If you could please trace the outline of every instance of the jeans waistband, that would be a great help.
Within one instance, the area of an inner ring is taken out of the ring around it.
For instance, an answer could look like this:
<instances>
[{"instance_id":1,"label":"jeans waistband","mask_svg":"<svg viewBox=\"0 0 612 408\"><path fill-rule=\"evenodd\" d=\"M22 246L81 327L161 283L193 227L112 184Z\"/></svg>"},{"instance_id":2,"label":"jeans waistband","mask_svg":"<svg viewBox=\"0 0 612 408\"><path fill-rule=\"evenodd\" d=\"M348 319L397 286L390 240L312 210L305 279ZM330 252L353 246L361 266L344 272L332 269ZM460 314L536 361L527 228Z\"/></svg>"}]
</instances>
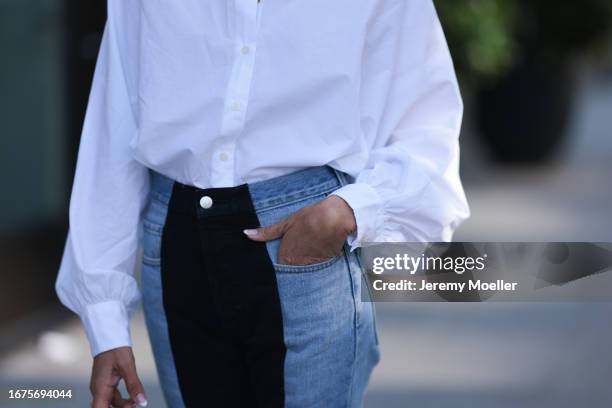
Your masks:
<instances>
[{"instance_id":1,"label":"jeans waistband","mask_svg":"<svg viewBox=\"0 0 612 408\"><path fill-rule=\"evenodd\" d=\"M328 166L321 166L308 168L270 179L253 183L245 184L234 187L214 188L208 188L204 189L177 182L151 169L151 194L164 203L168 204L173 191L190 197L197 202L204 196L212 197L213 201L218 204L223 204L226 210L240 211L241 200L233 200L249 192L253 208L258 212L289 204L302 199L334 191L346 183L346 175Z\"/></svg>"}]
</instances>

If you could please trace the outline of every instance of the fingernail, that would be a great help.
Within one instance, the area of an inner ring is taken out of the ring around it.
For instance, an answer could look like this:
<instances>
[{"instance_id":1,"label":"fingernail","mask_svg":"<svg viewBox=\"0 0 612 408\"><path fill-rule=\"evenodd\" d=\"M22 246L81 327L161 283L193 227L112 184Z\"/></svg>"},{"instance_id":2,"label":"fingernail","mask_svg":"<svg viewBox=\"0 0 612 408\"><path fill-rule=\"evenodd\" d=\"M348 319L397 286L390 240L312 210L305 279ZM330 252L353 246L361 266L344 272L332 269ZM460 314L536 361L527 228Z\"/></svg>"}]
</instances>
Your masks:
<instances>
[{"instance_id":1,"label":"fingernail","mask_svg":"<svg viewBox=\"0 0 612 408\"><path fill-rule=\"evenodd\" d=\"M146 407L148 404L148 402L143 394L141 393L136 396L136 401L140 407Z\"/></svg>"},{"instance_id":2,"label":"fingernail","mask_svg":"<svg viewBox=\"0 0 612 408\"><path fill-rule=\"evenodd\" d=\"M256 229L247 229L243 230L244 234L248 236L254 236L258 234L258 230Z\"/></svg>"}]
</instances>

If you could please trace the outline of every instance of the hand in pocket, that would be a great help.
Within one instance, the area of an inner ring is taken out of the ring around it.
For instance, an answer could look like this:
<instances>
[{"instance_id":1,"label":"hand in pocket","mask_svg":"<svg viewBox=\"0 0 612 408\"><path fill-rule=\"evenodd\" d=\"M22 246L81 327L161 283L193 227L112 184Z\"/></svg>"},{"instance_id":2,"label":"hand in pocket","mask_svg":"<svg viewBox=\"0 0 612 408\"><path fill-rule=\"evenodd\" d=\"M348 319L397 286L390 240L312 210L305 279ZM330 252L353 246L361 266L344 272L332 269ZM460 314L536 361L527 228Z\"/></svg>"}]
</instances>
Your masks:
<instances>
[{"instance_id":1,"label":"hand in pocket","mask_svg":"<svg viewBox=\"0 0 612 408\"><path fill-rule=\"evenodd\" d=\"M356 231L356 221L352 210L343 199L335 195L331 195L321 202L311 205L302 208L284 220L270 226L261 228L244 230L244 232L251 240L264 242L281 238L278 258L278 263L289 265L307 265L322 262L337 256L341 251L347 236Z\"/></svg>"}]
</instances>

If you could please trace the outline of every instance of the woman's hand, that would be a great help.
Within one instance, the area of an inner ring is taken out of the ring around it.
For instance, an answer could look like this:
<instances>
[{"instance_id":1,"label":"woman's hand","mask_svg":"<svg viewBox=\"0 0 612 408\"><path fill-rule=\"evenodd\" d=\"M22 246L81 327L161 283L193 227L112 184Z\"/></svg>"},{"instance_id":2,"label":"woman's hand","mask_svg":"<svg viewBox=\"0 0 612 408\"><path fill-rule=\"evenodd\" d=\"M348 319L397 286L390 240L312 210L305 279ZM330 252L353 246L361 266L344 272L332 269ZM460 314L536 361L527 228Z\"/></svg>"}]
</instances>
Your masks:
<instances>
[{"instance_id":1,"label":"woman's hand","mask_svg":"<svg viewBox=\"0 0 612 408\"><path fill-rule=\"evenodd\" d=\"M121 347L98 354L94 359L90 385L90 389L93 396L92 408L107 408L111 405L118 408L131 408L135 406L146 407L147 403L143 387L137 375L134 357L130 347ZM124 399L121 395L118 389L118 384L121 379L123 379L130 397L129 399Z\"/></svg>"},{"instance_id":2,"label":"woman's hand","mask_svg":"<svg viewBox=\"0 0 612 408\"><path fill-rule=\"evenodd\" d=\"M343 199L335 195L331 195L321 202L303 208L279 223L266 227L244 231L249 238L256 241L269 241L282 237L278 257L278 263L290 265L307 265L325 261L341 253L346 237L356 230L356 221L352 210Z\"/></svg>"}]
</instances>

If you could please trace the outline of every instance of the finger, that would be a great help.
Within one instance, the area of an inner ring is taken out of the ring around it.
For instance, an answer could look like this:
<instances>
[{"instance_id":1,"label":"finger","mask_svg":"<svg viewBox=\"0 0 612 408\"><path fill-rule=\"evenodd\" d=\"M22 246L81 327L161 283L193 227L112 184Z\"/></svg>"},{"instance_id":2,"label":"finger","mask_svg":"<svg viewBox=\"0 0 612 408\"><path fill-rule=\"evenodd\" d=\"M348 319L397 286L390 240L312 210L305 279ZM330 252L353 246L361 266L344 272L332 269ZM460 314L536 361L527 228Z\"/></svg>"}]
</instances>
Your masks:
<instances>
[{"instance_id":1,"label":"finger","mask_svg":"<svg viewBox=\"0 0 612 408\"><path fill-rule=\"evenodd\" d=\"M133 406L134 402L128 399L124 399L118 389L115 389L111 403L112 406L118 408L130 408Z\"/></svg>"},{"instance_id":2,"label":"finger","mask_svg":"<svg viewBox=\"0 0 612 408\"><path fill-rule=\"evenodd\" d=\"M271 226L254 229L246 229L243 231L246 236L252 240L257 241L268 241L277 239L283 236L286 231L287 225L287 221L282 221Z\"/></svg>"},{"instance_id":3,"label":"finger","mask_svg":"<svg viewBox=\"0 0 612 408\"><path fill-rule=\"evenodd\" d=\"M140 380L137 375L136 370L135 363L132 361L119 367L119 372L125 383L128 392L132 400L141 407L146 407L148 403L144 392L144 388Z\"/></svg>"},{"instance_id":4,"label":"finger","mask_svg":"<svg viewBox=\"0 0 612 408\"><path fill-rule=\"evenodd\" d=\"M112 376L108 379L102 377L98 377L92 378L91 388L91 392L93 397L92 408L108 408L109 405L113 397L113 393L120 377Z\"/></svg>"},{"instance_id":5,"label":"finger","mask_svg":"<svg viewBox=\"0 0 612 408\"><path fill-rule=\"evenodd\" d=\"M98 387L93 389L93 397L92 408L108 408L112 398L113 394L113 388L108 386L103 386L102 388Z\"/></svg>"}]
</instances>

